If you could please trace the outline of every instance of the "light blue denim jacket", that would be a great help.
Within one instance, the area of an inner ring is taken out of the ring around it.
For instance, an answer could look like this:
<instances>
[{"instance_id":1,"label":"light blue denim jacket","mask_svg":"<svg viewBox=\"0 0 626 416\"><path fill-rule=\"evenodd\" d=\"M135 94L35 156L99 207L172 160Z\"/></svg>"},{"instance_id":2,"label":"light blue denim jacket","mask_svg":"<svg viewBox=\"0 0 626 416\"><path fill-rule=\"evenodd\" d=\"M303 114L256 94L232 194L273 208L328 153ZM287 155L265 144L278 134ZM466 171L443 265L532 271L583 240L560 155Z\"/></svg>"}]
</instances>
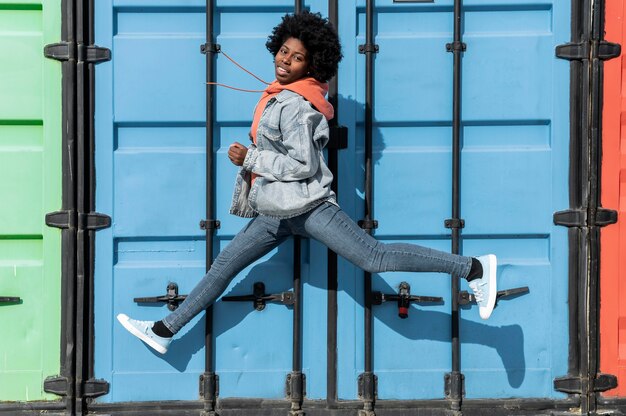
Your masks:
<instances>
[{"instance_id":1,"label":"light blue denim jacket","mask_svg":"<svg viewBox=\"0 0 626 416\"><path fill-rule=\"evenodd\" d=\"M336 196L331 189L332 175L325 162L322 151L329 139L329 127L325 117L300 95L288 90L284 90L268 101L259 122L257 132L257 144L250 145L244 162L238 173L236 181L230 213L243 217L253 217L259 214L281 219L294 217L303 214L325 201L336 204ZM258 175L251 188L251 172Z\"/></svg>"}]
</instances>

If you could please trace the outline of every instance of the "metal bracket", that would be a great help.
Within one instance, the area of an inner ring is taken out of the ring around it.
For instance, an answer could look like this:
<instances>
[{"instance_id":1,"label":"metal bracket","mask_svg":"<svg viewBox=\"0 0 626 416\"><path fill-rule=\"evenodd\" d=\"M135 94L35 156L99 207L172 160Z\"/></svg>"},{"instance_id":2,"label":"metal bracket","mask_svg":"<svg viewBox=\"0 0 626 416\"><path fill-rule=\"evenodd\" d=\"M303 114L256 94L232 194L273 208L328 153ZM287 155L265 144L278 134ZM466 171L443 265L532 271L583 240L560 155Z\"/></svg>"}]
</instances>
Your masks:
<instances>
[{"instance_id":1,"label":"metal bracket","mask_svg":"<svg viewBox=\"0 0 626 416\"><path fill-rule=\"evenodd\" d=\"M358 46L358 51L360 54L371 53L378 53L379 51L379 45L375 44L363 44Z\"/></svg>"},{"instance_id":2,"label":"metal bracket","mask_svg":"<svg viewBox=\"0 0 626 416\"><path fill-rule=\"evenodd\" d=\"M110 385L106 380L96 379L89 379L82 383L82 394L78 397L95 398L108 394L110 389ZM69 379L63 376L53 376L45 379L43 384L45 392L61 396L66 396L69 388Z\"/></svg>"},{"instance_id":3,"label":"metal bracket","mask_svg":"<svg viewBox=\"0 0 626 416\"><path fill-rule=\"evenodd\" d=\"M618 57L621 53L621 45L605 41L595 41L585 41L578 43L568 43L556 46L555 51L556 57L568 60L580 60L597 58L601 60L609 60Z\"/></svg>"},{"instance_id":4,"label":"metal bracket","mask_svg":"<svg viewBox=\"0 0 626 416\"><path fill-rule=\"evenodd\" d=\"M369 230L378 228L378 221L376 220L358 220L358 225L360 228Z\"/></svg>"},{"instance_id":5,"label":"metal bracket","mask_svg":"<svg viewBox=\"0 0 626 416\"><path fill-rule=\"evenodd\" d=\"M56 212L47 213L45 216L45 224L50 227L60 228L61 229L76 228L76 218L74 211L54 211Z\"/></svg>"},{"instance_id":6,"label":"metal bracket","mask_svg":"<svg viewBox=\"0 0 626 416\"><path fill-rule=\"evenodd\" d=\"M184 301L187 296L178 294L178 285L174 282L170 282L166 289L166 295L162 296L153 297L149 297L133 298L134 302L139 303L157 303L162 302L167 303L168 309L172 311L176 310L180 302Z\"/></svg>"},{"instance_id":7,"label":"metal bracket","mask_svg":"<svg viewBox=\"0 0 626 416\"><path fill-rule=\"evenodd\" d=\"M421 296L410 295L410 285L406 282L401 282L399 286L398 294L384 294L377 291L372 293L372 305L380 305L385 302L390 301L397 301L398 307L398 315L401 319L405 319L408 317L410 302L423 303L443 303L443 297Z\"/></svg>"},{"instance_id":8,"label":"metal bracket","mask_svg":"<svg viewBox=\"0 0 626 416\"><path fill-rule=\"evenodd\" d=\"M0 296L0 303L10 303L17 304L22 303L22 299L19 297L10 297Z\"/></svg>"},{"instance_id":9,"label":"metal bracket","mask_svg":"<svg viewBox=\"0 0 626 416\"><path fill-rule=\"evenodd\" d=\"M555 225L559 225L567 227L574 227L597 226L603 227L617 222L618 215L617 211L603 208L597 208L595 212L595 217L590 221L587 210L579 209L571 209L557 212L553 214L553 221Z\"/></svg>"},{"instance_id":10,"label":"metal bracket","mask_svg":"<svg viewBox=\"0 0 626 416\"><path fill-rule=\"evenodd\" d=\"M258 311L264 310L267 302L279 303L285 305L293 305L295 302L295 297L294 293L289 291L276 294L265 294L265 286L263 282L255 282L253 288L253 295L233 296L222 297L222 301L230 302L249 301L253 302L254 308Z\"/></svg>"},{"instance_id":11,"label":"metal bracket","mask_svg":"<svg viewBox=\"0 0 626 416\"><path fill-rule=\"evenodd\" d=\"M448 219L444 220L444 224L445 228L452 229L461 229L465 227L465 221L462 219L457 219L459 218L455 219Z\"/></svg>"},{"instance_id":12,"label":"metal bracket","mask_svg":"<svg viewBox=\"0 0 626 416\"><path fill-rule=\"evenodd\" d=\"M219 394L219 377L217 374L210 372L212 373L204 373L200 375L199 382L199 395L201 399L215 399Z\"/></svg>"},{"instance_id":13,"label":"metal bracket","mask_svg":"<svg viewBox=\"0 0 626 416\"><path fill-rule=\"evenodd\" d=\"M445 374L444 379L445 398L454 398L465 397L465 378L463 373L457 372L451 372Z\"/></svg>"},{"instance_id":14,"label":"metal bracket","mask_svg":"<svg viewBox=\"0 0 626 416\"><path fill-rule=\"evenodd\" d=\"M78 214L78 228L82 230L98 230L110 227L111 225L111 219L108 215L94 212L90 212L92 213L84 214L85 213Z\"/></svg>"},{"instance_id":15,"label":"metal bracket","mask_svg":"<svg viewBox=\"0 0 626 416\"><path fill-rule=\"evenodd\" d=\"M448 43L446 45L446 51L449 52L453 52L458 51L465 52L467 48L467 46L464 42L458 41L454 41L456 42Z\"/></svg>"},{"instance_id":16,"label":"metal bracket","mask_svg":"<svg viewBox=\"0 0 626 416\"><path fill-rule=\"evenodd\" d=\"M529 287L520 287L511 289L501 290L497 292L496 302L494 308L498 306L499 301L502 299L520 296L529 293ZM465 305L476 302L475 296L466 291L460 291L458 301L459 305Z\"/></svg>"},{"instance_id":17,"label":"metal bracket","mask_svg":"<svg viewBox=\"0 0 626 416\"><path fill-rule=\"evenodd\" d=\"M63 229L76 228L83 230L97 230L110 227L111 225L111 218L107 215L93 212L85 214L85 213L78 214L74 211L66 211L48 212L45 217L45 222L47 226Z\"/></svg>"},{"instance_id":18,"label":"metal bracket","mask_svg":"<svg viewBox=\"0 0 626 416\"><path fill-rule=\"evenodd\" d=\"M202 230L210 230L219 229L221 225L220 221L218 220L201 220L199 225Z\"/></svg>"},{"instance_id":19,"label":"metal bracket","mask_svg":"<svg viewBox=\"0 0 626 416\"><path fill-rule=\"evenodd\" d=\"M358 397L363 400L367 400L372 401L378 398L377 394L378 386L378 377L374 373L370 372L363 372L358 377Z\"/></svg>"},{"instance_id":20,"label":"metal bracket","mask_svg":"<svg viewBox=\"0 0 626 416\"><path fill-rule=\"evenodd\" d=\"M554 380L554 389L561 392L572 394L586 394L591 380L593 385L592 392L603 392L617 387L618 384L616 376L599 372L594 380L584 379L582 377L574 376L567 376L556 378Z\"/></svg>"},{"instance_id":21,"label":"metal bracket","mask_svg":"<svg viewBox=\"0 0 626 416\"><path fill-rule=\"evenodd\" d=\"M286 380L286 397L292 401L302 401L306 395L306 375L301 372L294 372L287 374Z\"/></svg>"},{"instance_id":22,"label":"metal bracket","mask_svg":"<svg viewBox=\"0 0 626 416\"><path fill-rule=\"evenodd\" d=\"M77 44L77 56L79 62L84 62L96 64L109 61L111 60L111 50L107 48L94 45Z\"/></svg>"},{"instance_id":23,"label":"metal bracket","mask_svg":"<svg viewBox=\"0 0 626 416\"><path fill-rule=\"evenodd\" d=\"M331 126L329 133L329 139L328 143L326 147L329 149L346 149L348 146L348 128L345 126Z\"/></svg>"},{"instance_id":24,"label":"metal bracket","mask_svg":"<svg viewBox=\"0 0 626 416\"><path fill-rule=\"evenodd\" d=\"M96 398L108 394L110 390L110 384L106 380L98 379L90 379L83 382L82 393L82 397L89 398Z\"/></svg>"},{"instance_id":25,"label":"metal bracket","mask_svg":"<svg viewBox=\"0 0 626 416\"><path fill-rule=\"evenodd\" d=\"M207 43L200 45L200 50L202 54L206 54L207 52L214 53L218 53L221 51L221 47L219 44L213 43Z\"/></svg>"},{"instance_id":26,"label":"metal bracket","mask_svg":"<svg viewBox=\"0 0 626 416\"><path fill-rule=\"evenodd\" d=\"M43 384L43 388L46 393L54 394L60 396L66 396L68 392L69 383L67 378L63 376L52 376L45 379Z\"/></svg>"},{"instance_id":27,"label":"metal bracket","mask_svg":"<svg viewBox=\"0 0 626 416\"><path fill-rule=\"evenodd\" d=\"M44 56L47 58L59 61L68 61L73 59L82 62L93 63L95 64L111 60L111 51L110 49L93 45L77 44L73 42L60 42L58 43L50 44L44 46Z\"/></svg>"}]
</instances>

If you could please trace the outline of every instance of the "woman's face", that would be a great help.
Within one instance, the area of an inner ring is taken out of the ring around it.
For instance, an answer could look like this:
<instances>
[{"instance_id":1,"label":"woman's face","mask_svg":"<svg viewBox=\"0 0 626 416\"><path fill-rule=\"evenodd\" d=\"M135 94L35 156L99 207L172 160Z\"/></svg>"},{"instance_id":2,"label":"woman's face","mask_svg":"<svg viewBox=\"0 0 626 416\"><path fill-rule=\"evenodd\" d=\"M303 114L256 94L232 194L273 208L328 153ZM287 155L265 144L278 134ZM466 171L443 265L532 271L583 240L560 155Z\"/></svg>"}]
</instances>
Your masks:
<instances>
[{"instance_id":1,"label":"woman's face","mask_svg":"<svg viewBox=\"0 0 626 416\"><path fill-rule=\"evenodd\" d=\"M307 51L303 44L299 39L293 38L288 38L281 47L275 57L275 72L277 81L283 85L291 83L300 79L307 75L309 71L309 64Z\"/></svg>"}]
</instances>

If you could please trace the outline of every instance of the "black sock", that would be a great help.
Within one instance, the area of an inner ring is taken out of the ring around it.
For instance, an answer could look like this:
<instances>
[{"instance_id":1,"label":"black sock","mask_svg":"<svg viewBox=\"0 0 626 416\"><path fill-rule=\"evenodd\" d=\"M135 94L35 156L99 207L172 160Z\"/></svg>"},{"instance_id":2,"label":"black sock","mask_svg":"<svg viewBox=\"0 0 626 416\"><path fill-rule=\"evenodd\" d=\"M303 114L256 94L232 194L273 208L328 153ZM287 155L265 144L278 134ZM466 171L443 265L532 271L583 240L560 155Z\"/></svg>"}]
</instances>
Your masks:
<instances>
[{"instance_id":1,"label":"black sock","mask_svg":"<svg viewBox=\"0 0 626 416\"><path fill-rule=\"evenodd\" d=\"M169 338L173 337L174 334L164 325L162 321L158 321L153 324L152 330L155 334L161 337Z\"/></svg>"},{"instance_id":2,"label":"black sock","mask_svg":"<svg viewBox=\"0 0 626 416\"><path fill-rule=\"evenodd\" d=\"M472 258L472 263L470 271L466 279L469 282L475 279L477 279L482 278L483 274L483 270L482 265L476 258Z\"/></svg>"}]
</instances>

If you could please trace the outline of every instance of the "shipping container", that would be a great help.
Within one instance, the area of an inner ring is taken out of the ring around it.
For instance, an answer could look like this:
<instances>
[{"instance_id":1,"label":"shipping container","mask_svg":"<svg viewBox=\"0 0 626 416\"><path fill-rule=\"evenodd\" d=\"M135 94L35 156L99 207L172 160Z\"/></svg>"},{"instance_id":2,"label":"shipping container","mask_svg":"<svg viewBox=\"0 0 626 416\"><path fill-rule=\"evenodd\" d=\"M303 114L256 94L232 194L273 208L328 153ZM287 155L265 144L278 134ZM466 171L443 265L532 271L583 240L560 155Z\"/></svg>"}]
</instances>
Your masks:
<instances>
[{"instance_id":1,"label":"shipping container","mask_svg":"<svg viewBox=\"0 0 626 416\"><path fill-rule=\"evenodd\" d=\"M29 402L28 406L48 409L63 408L57 403L45 403L58 401L58 397L44 392L43 383L45 378L60 373L61 296L61 239L59 231L45 225L45 215L61 208L61 65L44 57L44 45L60 40L61 24L61 1L19 1L5 0L0 3L0 251L0 321L2 325L2 340L0 346L0 408L16 412L11 402Z\"/></svg>"},{"instance_id":2,"label":"shipping container","mask_svg":"<svg viewBox=\"0 0 626 416\"><path fill-rule=\"evenodd\" d=\"M625 290L621 277L624 270L625 230L623 216L624 207L622 200L626 191L624 187L624 151L623 138L626 132L623 128L624 118L624 107L623 72L624 57L604 63L604 94L602 120L602 206L617 211L618 222L602 231L600 265L601 274L600 315L600 346L601 370L606 373L615 374L618 378L618 387L605 393L611 403L617 402L626 395L626 356L624 332L626 328L625 313L626 304L622 298ZM624 1L606 3L605 37L608 41L622 44L624 39Z\"/></svg>"},{"instance_id":3,"label":"shipping container","mask_svg":"<svg viewBox=\"0 0 626 416\"><path fill-rule=\"evenodd\" d=\"M70 415L531 415L616 413L623 409L620 400L597 396L616 387L619 374L618 345L618 278L603 279L600 311L600 236L611 238L615 220L616 193L600 194L615 185L616 163L603 165L602 178L613 182L600 184L604 62L620 54L615 21L604 38L604 1L505 0L103 0L84 2L64 0L57 7L61 20L46 27L57 34L32 46L39 63L63 74L63 106L50 106L64 127L46 155L57 155L56 196L36 214L41 230L3 231L0 240L12 248L28 240L57 241L57 251L39 261L41 274L56 272L56 286L44 293L58 303L44 314L56 350L47 351L56 365L41 373L33 386L64 398L55 408L29 406L28 401L54 397L0 397L0 414L54 411ZM244 92L205 84L212 81L248 90L262 90L273 77L272 57L264 47L268 35L284 14L305 9L328 16L338 29L345 55L328 95L336 110L326 153L341 207L379 241L412 243L472 256L493 252L499 257L499 304L488 322L480 319L466 283L457 276L432 273L365 273L314 240L292 238L241 272L216 303L178 334L166 355L158 355L124 330L114 318L121 312L141 320L158 320L177 307L247 220L227 214L237 169L226 157L229 144L246 141L258 92ZM607 88L604 122L618 132L614 112L622 98ZM14 15L48 8L21 4L0 8L14 26L20 24ZM28 164L19 162L8 170L11 188ZM615 271L619 253L613 247L603 264ZM26 112L24 118L45 131L48 121ZM16 100L26 99L28 89L9 82ZM6 124L12 134L21 119L9 113ZM607 10L620 23L622 7L612 3ZM37 174L46 184L56 176L44 173L45 159ZM409 318L400 319L398 306L409 302ZM9 211L9 225L30 224ZM35 182L17 185L20 192L33 192ZM28 302L1 308L13 313ZM619 160L614 138L612 151L609 160Z\"/></svg>"}]
</instances>

